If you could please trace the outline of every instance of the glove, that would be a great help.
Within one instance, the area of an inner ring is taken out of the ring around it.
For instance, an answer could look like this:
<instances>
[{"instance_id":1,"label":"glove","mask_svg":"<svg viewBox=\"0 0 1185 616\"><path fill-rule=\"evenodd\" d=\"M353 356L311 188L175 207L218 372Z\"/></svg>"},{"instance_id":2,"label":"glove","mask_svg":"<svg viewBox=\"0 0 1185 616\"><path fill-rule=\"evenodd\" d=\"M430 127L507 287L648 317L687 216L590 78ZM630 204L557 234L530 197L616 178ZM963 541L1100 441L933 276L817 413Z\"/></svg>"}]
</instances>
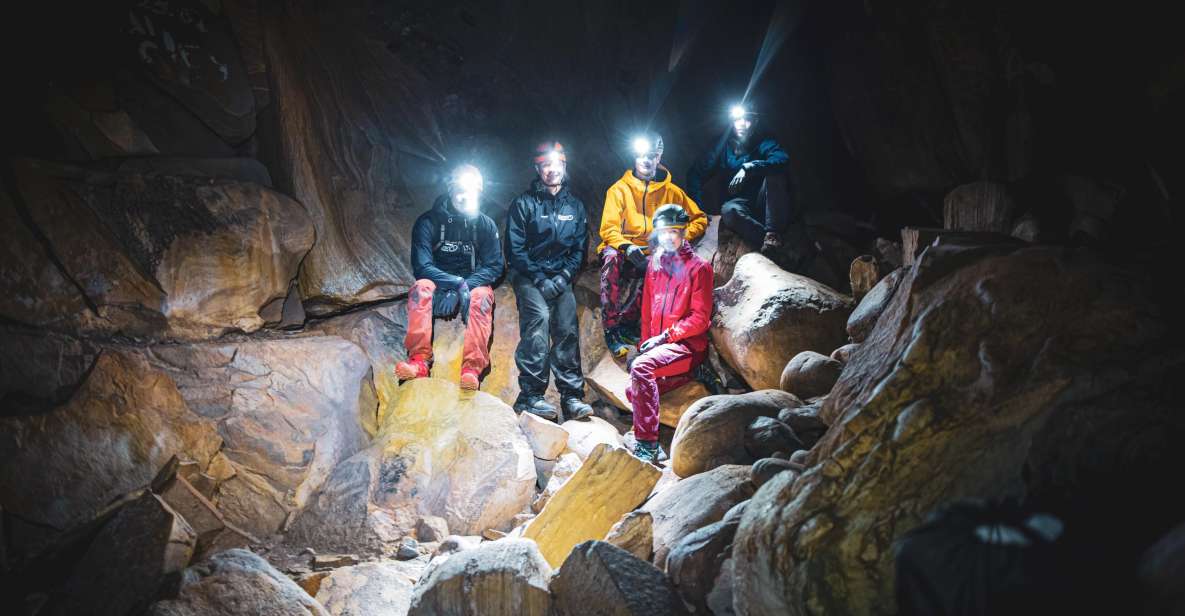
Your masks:
<instances>
[{"instance_id":1,"label":"glove","mask_svg":"<svg viewBox=\"0 0 1185 616\"><path fill-rule=\"evenodd\" d=\"M667 342L667 331L643 341L639 348L640 352L644 353L658 346Z\"/></svg>"},{"instance_id":2,"label":"glove","mask_svg":"<svg viewBox=\"0 0 1185 616\"><path fill-rule=\"evenodd\" d=\"M551 301L560 295L564 290L563 278L560 276L553 276L555 277L543 280L536 286L546 301Z\"/></svg>"},{"instance_id":3,"label":"glove","mask_svg":"<svg viewBox=\"0 0 1185 616\"><path fill-rule=\"evenodd\" d=\"M446 291L436 293L433 298L433 316L449 319L455 316L460 302L460 296L456 290L451 289Z\"/></svg>"},{"instance_id":4,"label":"glove","mask_svg":"<svg viewBox=\"0 0 1185 616\"><path fill-rule=\"evenodd\" d=\"M462 281L458 286L456 290L459 300L458 304L461 317L464 324L468 325L468 320L470 308L470 291L466 282Z\"/></svg>"},{"instance_id":5,"label":"glove","mask_svg":"<svg viewBox=\"0 0 1185 616\"><path fill-rule=\"evenodd\" d=\"M730 194L736 194L742 187L746 178L746 167L742 166L731 180L728 186L728 190Z\"/></svg>"},{"instance_id":6,"label":"glove","mask_svg":"<svg viewBox=\"0 0 1185 616\"><path fill-rule=\"evenodd\" d=\"M626 256L630 263L640 270L645 270L647 267L647 257L643 249L636 245L631 245L626 252Z\"/></svg>"}]
</instances>

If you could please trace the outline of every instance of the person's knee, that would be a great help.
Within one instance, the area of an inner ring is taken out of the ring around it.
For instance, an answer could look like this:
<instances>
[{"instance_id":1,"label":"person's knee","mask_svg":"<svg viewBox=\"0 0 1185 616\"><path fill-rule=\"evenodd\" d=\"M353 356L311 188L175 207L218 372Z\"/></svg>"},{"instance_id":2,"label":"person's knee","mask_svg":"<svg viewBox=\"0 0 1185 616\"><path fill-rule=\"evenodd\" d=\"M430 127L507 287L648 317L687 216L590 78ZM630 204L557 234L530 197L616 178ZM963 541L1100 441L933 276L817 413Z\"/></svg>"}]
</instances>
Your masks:
<instances>
[{"instance_id":1,"label":"person's knee","mask_svg":"<svg viewBox=\"0 0 1185 616\"><path fill-rule=\"evenodd\" d=\"M624 259L624 254L616 249L617 248L607 246L601 253L602 261L602 269L607 268L615 268L620 266Z\"/></svg>"},{"instance_id":2,"label":"person's knee","mask_svg":"<svg viewBox=\"0 0 1185 616\"><path fill-rule=\"evenodd\" d=\"M630 367L630 375L632 379L645 380L652 380L657 367L652 359L644 355L636 358Z\"/></svg>"},{"instance_id":3,"label":"person's knee","mask_svg":"<svg viewBox=\"0 0 1185 616\"><path fill-rule=\"evenodd\" d=\"M722 207L722 219L726 222L733 222L738 220L743 217L747 212L745 206L739 202L731 200L724 203Z\"/></svg>"},{"instance_id":4,"label":"person's knee","mask_svg":"<svg viewBox=\"0 0 1185 616\"><path fill-rule=\"evenodd\" d=\"M470 303L471 309L475 307L479 311L483 313L488 313L493 310L495 303L493 290L488 286L481 286L470 291Z\"/></svg>"},{"instance_id":5,"label":"person's knee","mask_svg":"<svg viewBox=\"0 0 1185 616\"><path fill-rule=\"evenodd\" d=\"M413 285L409 292L409 301L414 304L427 302L432 299L436 286L433 281L426 279L419 279Z\"/></svg>"}]
</instances>

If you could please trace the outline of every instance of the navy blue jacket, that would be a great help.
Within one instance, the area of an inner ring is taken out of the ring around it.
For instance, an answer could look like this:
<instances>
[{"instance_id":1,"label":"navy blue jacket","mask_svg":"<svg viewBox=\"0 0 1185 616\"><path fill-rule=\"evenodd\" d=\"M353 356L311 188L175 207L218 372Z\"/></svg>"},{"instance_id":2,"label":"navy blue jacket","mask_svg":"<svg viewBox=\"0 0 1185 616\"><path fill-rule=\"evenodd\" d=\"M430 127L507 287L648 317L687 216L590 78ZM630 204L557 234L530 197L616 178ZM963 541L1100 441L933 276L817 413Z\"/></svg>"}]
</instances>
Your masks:
<instances>
[{"instance_id":1,"label":"navy blue jacket","mask_svg":"<svg viewBox=\"0 0 1185 616\"><path fill-rule=\"evenodd\" d=\"M419 216L413 225L411 256L412 269L416 279L430 279L443 290L456 288L463 280L471 290L480 286L492 286L505 270L501 245L495 223L483 213L472 219L455 211L447 194L437 198L432 209Z\"/></svg>"},{"instance_id":2,"label":"navy blue jacket","mask_svg":"<svg viewBox=\"0 0 1185 616\"><path fill-rule=\"evenodd\" d=\"M547 192L542 182L536 178L528 189L512 202L508 215L506 236L508 259L511 268L537 284L547 278L562 273L570 281L574 279L583 262L587 243L587 214L583 202L572 194L566 181L555 196Z\"/></svg>"},{"instance_id":3,"label":"navy blue jacket","mask_svg":"<svg viewBox=\"0 0 1185 616\"><path fill-rule=\"evenodd\" d=\"M734 150L735 138L730 130L707 153L694 163L688 172L686 186L688 195L699 204L701 202L704 184L722 171L726 171L728 180L746 163L753 163L746 175L754 174L759 177L781 172L787 168L789 159L787 154L771 134L755 134L749 139L747 148L738 154Z\"/></svg>"}]
</instances>

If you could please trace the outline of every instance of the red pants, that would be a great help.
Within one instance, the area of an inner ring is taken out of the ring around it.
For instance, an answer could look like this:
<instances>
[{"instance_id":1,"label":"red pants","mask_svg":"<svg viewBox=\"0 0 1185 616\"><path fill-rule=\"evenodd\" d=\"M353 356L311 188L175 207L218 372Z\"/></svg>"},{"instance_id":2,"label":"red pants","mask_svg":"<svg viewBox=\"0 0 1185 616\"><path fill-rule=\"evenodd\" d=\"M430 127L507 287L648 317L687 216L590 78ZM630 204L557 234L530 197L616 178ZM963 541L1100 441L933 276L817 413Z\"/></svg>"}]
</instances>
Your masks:
<instances>
[{"instance_id":1,"label":"red pants","mask_svg":"<svg viewBox=\"0 0 1185 616\"><path fill-rule=\"evenodd\" d=\"M492 330L492 316L495 304L493 291L488 285L471 289L468 322L464 337L462 371L473 371L480 374L490 365L488 346ZM414 284L408 296L408 319L405 343L409 359L419 359L429 363L432 359L433 305L433 296L436 286L431 280L421 279Z\"/></svg>"},{"instance_id":2,"label":"red pants","mask_svg":"<svg viewBox=\"0 0 1185 616\"><path fill-rule=\"evenodd\" d=\"M635 436L638 441L656 441L658 436L660 395L691 381L691 373L701 361L694 351L682 343L669 343L660 345L636 357L630 368L631 385L625 392L633 410L633 423Z\"/></svg>"},{"instance_id":3,"label":"red pants","mask_svg":"<svg viewBox=\"0 0 1185 616\"><path fill-rule=\"evenodd\" d=\"M623 253L612 247L606 247L602 252L602 263L600 273L600 290L603 326L607 330L625 324L637 324L640 320L641 297L644 273L631 264Z\"/></svg>"}]
</instances>

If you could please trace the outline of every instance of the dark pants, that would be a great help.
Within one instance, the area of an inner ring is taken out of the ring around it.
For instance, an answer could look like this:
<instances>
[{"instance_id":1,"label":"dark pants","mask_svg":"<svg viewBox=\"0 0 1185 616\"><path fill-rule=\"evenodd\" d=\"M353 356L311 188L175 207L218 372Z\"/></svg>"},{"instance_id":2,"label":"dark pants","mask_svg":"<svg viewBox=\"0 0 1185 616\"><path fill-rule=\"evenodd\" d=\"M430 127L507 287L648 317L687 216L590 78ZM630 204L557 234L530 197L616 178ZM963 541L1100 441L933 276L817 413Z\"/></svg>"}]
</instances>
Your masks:
<instances>
[{"instance_id":1,"label":"dark pants","mask_svg":"<svg viewBox=\"0 0 1185 616\"><path fill-rule=\"evenodd\" d=\"M519 385L522 392L531 395L543 395L548 385L549 371L554 374L557 388L562 396L574 396L583 398L584 380L580 364L579 331L575 299L571 287L549 302L545 300L540 292L529 279L512 272L510 277L515 293L519 315L520 339L514 358L519 371Z\"/></svg>"},{"instance_id":2,"label":"dark pants","mask_svg":"<svg viewBox=\"0 0 1185 616\"><path fill-rule=\"evenodd\" d=\"M766 233L783 234L790 220L790 198L787 180L783 173L765 177L760 183L748 182L740 194L724 202L722 206L722 223L739 235L749 245L756 248L761 248Z\"/></svg>"},{"instance_id":3,"label":"dark pants","mask_svg":"<svg viewBox=\"0 0 1185 616\"><path fill-rule=\"evenodd\" d=\"M603 326L607 330L622 325L634 325L640 321L641 297L644 273L629 262L625 254L612 247L606 247L602 252L602 263L600 273L600 288Z\"/></svg>"}]
</instances>

